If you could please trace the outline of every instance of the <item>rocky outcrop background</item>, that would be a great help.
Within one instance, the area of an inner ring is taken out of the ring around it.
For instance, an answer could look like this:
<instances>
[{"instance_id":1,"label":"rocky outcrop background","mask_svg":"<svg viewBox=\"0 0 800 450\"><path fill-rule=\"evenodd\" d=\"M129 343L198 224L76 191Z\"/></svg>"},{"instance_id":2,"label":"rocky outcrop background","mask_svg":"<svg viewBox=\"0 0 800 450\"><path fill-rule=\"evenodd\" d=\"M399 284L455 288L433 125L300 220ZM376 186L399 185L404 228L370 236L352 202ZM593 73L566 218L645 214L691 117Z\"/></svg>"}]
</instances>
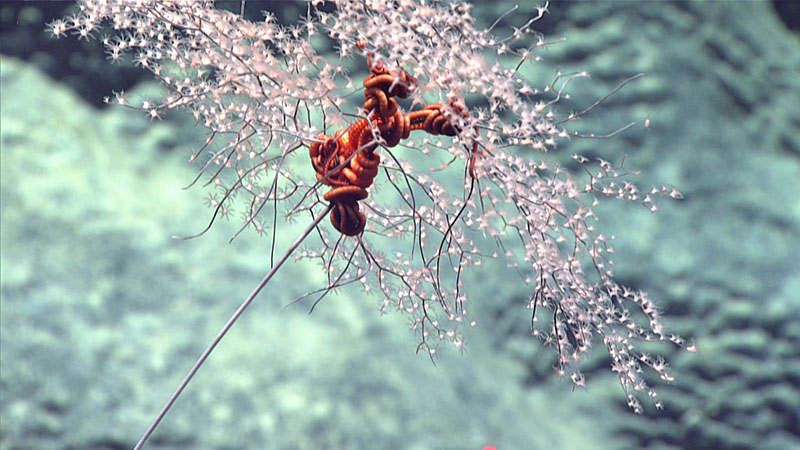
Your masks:
<instances>
[{"instance_id":1,"label":"rocky outcrop background","mask_svg":"<svg viewBox=\"0 0 800 450\"><path fill-rule=\"evenodd\" d=\"M601 2L569 2L547 22L553 36L563 36L566 41L550 47L543 58L564 72L587 70L592 79L576 82L571 91L577 111L590 98L599 98L630 76L642 72L646 76L626 86L578 124L577 129L604 134L632 120L640 124L609 140L573 139L567 151L613 160L624 152L628 168L642 172L638 178L644 186L672 183L686 197L678 202L662 201L656 215L634 212L636 208L605 204L600 225L616 234L616 276L631 287L645 290L659 300L671 328L698 341L700 356L677 352L670 355L677 378L673 386L660 390L667 410L623 421L617 435L630 448L792 448L800 445L800 285L800 79L800 40L796 18L777 16L789 6L766 2ZM548 372L535 353L529 356L533 384ZM522 347L502 336L498 342L515 349ZM597 361L597 375L607 369L607 361ZM564 4L554 2L551 11Z\"/></svg>"},{"instance_id":2,"label":"rocky outcrop background","mask_svg":"<svg viewBox=\"0 0 800 450\"><path fill-rule=\"evenodd\" d=\"M480 323L472 332L466 355L445 354L435 365L413 353L414 338L399 316L379 317L377 300L355 295L332 296L309 317L304 308L280 308L322 275L314 267L296 266L285 272L221 345L151 441L152 448L483 448L718 448L788 449L800 446L800 259L800 39L770 2L553 2L540 28L553 40L566 39L543 52L541 79L562 72L587 70L592 78L573 83L564 110L580 110L630 76L645 73L576 124L574 130L603 134L634 120L640 124L610 139L571 139L559 151L618 161L622 154L642 185L673 184L685 195L682 201L661 201L659 213L613 202L601 203L600 226L616 235L616 276L629 286L648 291L661 305L669 327L698 341L700 355L665 348L677 380L669 386L656 382L667 409L632 416L600 350L587 369L588 392L575 392L552 373L553 355L529 337L525 293L502 290L503 264L486 270L474 301ZM31 31L43 27L47 12L1 8L3 32L0 60L0 210L1 216L0 307L0 445L4 448L129 448L219 326L262 275L269 243L250 235L227 244L236 224L219 223L208 237L184 243L170 238L202 229L209 216L200 190L180 191L193 174L184 157L203 142L189 122L177 116L158 123L117 107L99 110L85 104L116 89L151 90L134 69L113 68L119 86L86 82L87 71L104 80L108 65L85 40L69 59ZM511 6L497 2L476 11L488 23ZM55 80L42 74L68 70L76 74Z\"/></svg>"}]
</instances>

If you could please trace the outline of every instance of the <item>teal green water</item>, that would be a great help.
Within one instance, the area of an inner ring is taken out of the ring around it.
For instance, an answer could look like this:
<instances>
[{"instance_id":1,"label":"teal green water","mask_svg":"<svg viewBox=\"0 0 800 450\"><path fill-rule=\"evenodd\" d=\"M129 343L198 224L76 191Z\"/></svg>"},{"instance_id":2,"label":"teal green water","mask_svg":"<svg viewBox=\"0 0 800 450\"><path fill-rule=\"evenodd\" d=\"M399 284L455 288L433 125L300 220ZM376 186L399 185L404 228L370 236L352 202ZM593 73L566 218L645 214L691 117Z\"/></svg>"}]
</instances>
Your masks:
<instances>
[{"instance_id":1,"label":"teal green water","mask_svg":"<svg viewBox=\"0 0 800 450\"><path fill-rule=\"evenodd\" d=\"M647 77L628 86L579 125L588 130L611 130L632 120L651 122L608 140L572 140L560 150L613 159L624 153L629 167L640 171L641 185L674 183L686 197L681 202L661 202L658 214L613 202L601 204L601 224L616 235L616 275L623 283L648 291L662 307L669 327L698 341L701 355L676 352L670 355L677 381L658 388L667 410L630 415L604 358L587 368L588 391L574 391L552 373L553 355L530 340L525 328L530 319L516 292L494 293L503 279L503 263L487 268L474 301L479 327L470 330L467 354L445 353L434 367L427 357L413 354L416 341L402 316L378 314L380 300L351 292L326 299L311 316L305 307L281 307L322 278L316 266L289 265L228 335L153 437L152 448L293 448L479 449L491 444L500 449L561 448L739 448L790 449L800 445L800 198L800 40L784 28L767 2L604 2L576 5L556 14L554 35L568 38L543 54L548 66L589 71L593 79L574 85L573 99L598 99L630 74L645 72ZM3 449L130 448L206 344L267 269L268 240L247 233L228 245L237 223L220 222L203 238L184 242L170 237L200 231L210 217L202 189L180 190L195 174L186 156L203 143L201 136L178 119L152 122L136 113L116 108L98 111L32 66L4 56L0 60L0 413L0 445Z\"/></svg>"}]
</instances>

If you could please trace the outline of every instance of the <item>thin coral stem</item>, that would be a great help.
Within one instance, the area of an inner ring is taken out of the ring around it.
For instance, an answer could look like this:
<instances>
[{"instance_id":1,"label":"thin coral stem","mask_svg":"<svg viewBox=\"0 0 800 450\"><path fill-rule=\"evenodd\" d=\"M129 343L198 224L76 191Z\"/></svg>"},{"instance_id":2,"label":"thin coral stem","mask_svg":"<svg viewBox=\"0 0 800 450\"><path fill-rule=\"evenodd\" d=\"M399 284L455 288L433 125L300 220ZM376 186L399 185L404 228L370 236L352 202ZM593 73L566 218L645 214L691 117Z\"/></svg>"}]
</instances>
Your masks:
<instances>
[{"instance_id":1,"label":"thin coral stem","mask_svg":"<svg viewBox=\"0 0 800 450\"><path fill-rule=\"evenodd\" d=\"M157 427L168 411L215 348L244 311L278 271L295 250L332 209L332 204L327 207L325 211L318 215L291 246L287 250L280 259L264 277L237 309L197 360L151 424L133 449L138 450L142 448L147 440Z\"/></svg>"}]
</instances>

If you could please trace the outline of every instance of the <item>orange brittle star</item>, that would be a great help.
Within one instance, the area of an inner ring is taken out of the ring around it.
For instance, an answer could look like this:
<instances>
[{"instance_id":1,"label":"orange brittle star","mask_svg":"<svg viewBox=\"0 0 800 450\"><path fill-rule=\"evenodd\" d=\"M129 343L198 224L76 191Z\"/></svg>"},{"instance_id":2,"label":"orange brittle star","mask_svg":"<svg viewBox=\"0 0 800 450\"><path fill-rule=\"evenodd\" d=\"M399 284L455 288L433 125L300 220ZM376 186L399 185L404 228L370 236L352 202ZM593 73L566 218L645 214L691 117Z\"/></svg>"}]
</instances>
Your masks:
<instances>
[{"instance_id":1,"label":"orange brittle star","mask_svg":"<svg viewBox=\"0 0 800 450\"><path fill-rule=\"evenodd\" d=\"M406 99L417 86L417 80L402 69L398 72L388 70L379 62L373 64L368 56L368 62L372 73L363 81L365 100L363 108L368 118L359 119L345 130L338 130L333 136L321 135L309 147L310 157L319 182L333 188L323 196L325 200L333 204L330 219L335 228L344 235L351 236L359 235L364 229L367 217L360 211L358 202L368 197L367 189L371 186L378 171L380 157L376 152L379 137L385 147L394 147L414 130L423 130L432 135L456 136L459 131L444 113L442 104L432 104L406 114L400 109L394 97ZM477 142L473 142L469 171L471 178L475 178L474 170L475 158L478 153ZM467 116L463 110L459 114Z\"/></svg>"}]
</instances>

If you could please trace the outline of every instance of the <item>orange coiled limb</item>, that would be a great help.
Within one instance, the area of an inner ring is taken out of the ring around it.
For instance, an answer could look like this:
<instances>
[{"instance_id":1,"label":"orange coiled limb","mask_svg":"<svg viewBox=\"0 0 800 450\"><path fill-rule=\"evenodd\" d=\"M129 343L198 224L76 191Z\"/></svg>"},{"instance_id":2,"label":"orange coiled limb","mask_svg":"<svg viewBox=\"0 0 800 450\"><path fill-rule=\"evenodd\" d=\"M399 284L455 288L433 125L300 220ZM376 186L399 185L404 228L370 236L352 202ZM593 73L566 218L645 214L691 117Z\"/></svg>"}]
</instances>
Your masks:
<instances>
[{"instance_id":1,"label":"orange coiled limb","mask_svg":"<svg viewBox=\"0 0 800 450\"><path fill-rule=\"evenodd\" d=\"M367 190L359 186L343 186L334 188L324 195L325 200L331 202L334 206L331 212L330 219L335 228L345 235L352 236L360 234L364 229L366 222L366 216L359 209L358 201L366 199L368 195Z\"/></svg>"},{"instance_id":2,"label":"orange coiled limb","mask_svg":"<svg viewBox=\"0 0 800 450\"><path fill-rule=\"evenodd\" d=\"M457 132L456 128L452 125L450 121L441 111L442 104L434 104L430 105L426 105L424 109L412 112L408 114L411 130L421 129L433 135L440 135L455 136Z\"/></svg>"},{"instance_id":3,"label":"orange coiled limb","mask_svg":"<svg viewBox=\"0 0 800 450\"><path fill-rule=\"evenodd\" d=\"M441 104L426 105L423 109L404 114L393 97L407 98L417 86L417 80L402 69L398 72L387 70L380 61L373 64L368 53L368 60L372 73L364 80L365 96L364 109L370 119L360 119L345 130L338 130L333 137L322 135L308 147L318 182L333 187L323 198L334 205L329 218L336 229L346 236L355 236L363 232L366 224L366 216L360 211L359 202L368 197L367 189L371 186L378 171L380 156L374 152L378 145L376 137L380 138L386 147L394 147L403 139L407 138L412 130L423 130L433 135L455 136L459 131L443 113ZM471 177L475 178L473 169L478 146L475 141L472 148L472 156L469 169ZM460 115L468 115L462 108L456 107Z\"/></svg>"},{"instance_id":4,"label":"orange coiled limb","mask_svg":"<svg viewBox=\"0 0 800 450\"><path fill-rule=\"evenodd\" d=\"M334 188L324 195L325 200L331 202L334 206L331 212L330 219L335 228L343 234L350 236L361 234L366 223L366 217L360 210L358 202L368 197L367 189L372 183L374 178L377 174L380 157L371 150L365 149L353 156L356 149L352 144L349 133L339 130L334 137L323 135L318 138L323 142L315 142L310 145L310 157L318 179L322 183Z\"/></svg>"}]
</instances>

